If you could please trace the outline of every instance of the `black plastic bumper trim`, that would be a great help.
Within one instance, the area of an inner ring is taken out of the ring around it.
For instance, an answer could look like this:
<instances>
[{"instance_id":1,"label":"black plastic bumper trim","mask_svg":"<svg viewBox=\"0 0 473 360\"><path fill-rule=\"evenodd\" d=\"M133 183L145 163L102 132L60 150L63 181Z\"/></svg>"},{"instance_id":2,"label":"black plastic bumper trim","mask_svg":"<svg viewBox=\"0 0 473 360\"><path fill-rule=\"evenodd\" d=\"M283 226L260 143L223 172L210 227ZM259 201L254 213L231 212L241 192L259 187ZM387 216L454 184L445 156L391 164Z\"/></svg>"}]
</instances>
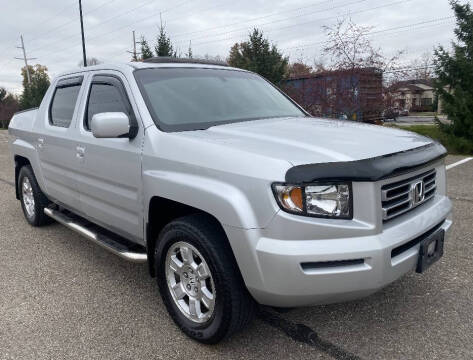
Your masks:
<instances>
[{"instance_id":1,"label":"black plastic bumper trim","mask_svg":"<svg viewBox=\"0 0 473 360\"><path fill-rule=\"evenodd\" d=\"M432 234L440 228L445 221L444 219L443 221L438 224L421 235L408 242L393 249L392 248L391 254L391 258L393 258L401 254L410 249L418 244L424 239Z\"/></svg>"},{"instance_id":2,"label":"black plastic bumper trim","mask_svg":"<svg viewBox=\"0 0 473 360\"><path fill-rule=\"evenodd\" d=\"M354 259L352 260L338 260L334 261L314 262L307 262L301 263L301 266L304 271L309 270L325 268L329 268L340 267L356 265L364 264L364 259Z\"/></svg>"}]
</instances>

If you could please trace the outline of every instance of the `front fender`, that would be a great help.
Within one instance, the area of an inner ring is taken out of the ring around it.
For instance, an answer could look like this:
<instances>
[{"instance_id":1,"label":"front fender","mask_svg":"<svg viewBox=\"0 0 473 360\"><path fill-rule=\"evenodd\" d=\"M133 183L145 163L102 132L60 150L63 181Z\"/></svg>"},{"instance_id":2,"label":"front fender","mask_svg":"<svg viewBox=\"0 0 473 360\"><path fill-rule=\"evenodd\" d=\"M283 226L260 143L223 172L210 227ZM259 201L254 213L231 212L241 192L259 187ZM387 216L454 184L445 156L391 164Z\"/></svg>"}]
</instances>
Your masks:
<instances>
[{"instance_id":1,"label":"front fender","mask_svg":"<svg viewBox=\"0 0 473 360\"><path fill-rule=\"evenodd\" d=\"M199 175L168 171L150 170L144 172L143 177L145 193L145 214L149 214L149 207L150 199L154 196L158 196L200 209L212 215L224 225L248 229L265 227L276 213L278 209L269 201L271 195L269 186L261 181L261 186L255 184L244 191L229 183L214 177L208 177ZM261 189L267 189L267 194ZM255 200L250 202L249 197Z\"/></svg>"}]
</instances>

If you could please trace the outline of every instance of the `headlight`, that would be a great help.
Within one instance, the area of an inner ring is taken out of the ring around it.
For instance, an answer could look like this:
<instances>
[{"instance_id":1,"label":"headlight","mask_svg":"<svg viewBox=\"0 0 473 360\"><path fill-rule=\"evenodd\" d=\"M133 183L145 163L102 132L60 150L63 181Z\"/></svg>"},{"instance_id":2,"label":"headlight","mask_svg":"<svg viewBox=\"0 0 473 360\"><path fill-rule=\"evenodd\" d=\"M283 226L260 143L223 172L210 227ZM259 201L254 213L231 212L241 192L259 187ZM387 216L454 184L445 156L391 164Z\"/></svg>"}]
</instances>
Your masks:
<instances>
[{"instance_id":1,"label":"headlight","mask_svg":"<svg viewBox=\"0 0 473 360\"><path fill-rule=\"evenodd\" d=\"M305 185L273 184L273 192L280 207L285 211L296 214L316 217L331 218L350 219L353 217L352 206L352 196L351 183L342 183L323 182Z\"/></svg>"}]
</instances>

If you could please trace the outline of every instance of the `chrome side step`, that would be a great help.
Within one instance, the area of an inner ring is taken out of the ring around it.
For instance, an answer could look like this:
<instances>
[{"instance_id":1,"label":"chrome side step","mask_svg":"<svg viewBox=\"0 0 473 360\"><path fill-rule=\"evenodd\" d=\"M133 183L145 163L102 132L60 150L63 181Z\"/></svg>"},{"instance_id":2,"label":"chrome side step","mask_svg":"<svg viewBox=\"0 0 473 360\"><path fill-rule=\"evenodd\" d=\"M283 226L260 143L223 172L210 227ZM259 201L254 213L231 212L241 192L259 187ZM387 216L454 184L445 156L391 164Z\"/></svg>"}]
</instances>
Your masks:
<instances>
[{"instance_id":1,"label":"chrome side step","mask_svg":"<svg viewBox=\"0 0 473 360\"><path fill-rule=\"evenodd\" d=\"M127 246L97 231L87 228L85 222L84 224L65 214L60 211L49 208L45 208L44 213L58 222L77 232L98 245L116 255L126 260L137 263L142 263L147 261L147 256L146 252L138 252L130 250Z\"/></svg>"}]
</instances>

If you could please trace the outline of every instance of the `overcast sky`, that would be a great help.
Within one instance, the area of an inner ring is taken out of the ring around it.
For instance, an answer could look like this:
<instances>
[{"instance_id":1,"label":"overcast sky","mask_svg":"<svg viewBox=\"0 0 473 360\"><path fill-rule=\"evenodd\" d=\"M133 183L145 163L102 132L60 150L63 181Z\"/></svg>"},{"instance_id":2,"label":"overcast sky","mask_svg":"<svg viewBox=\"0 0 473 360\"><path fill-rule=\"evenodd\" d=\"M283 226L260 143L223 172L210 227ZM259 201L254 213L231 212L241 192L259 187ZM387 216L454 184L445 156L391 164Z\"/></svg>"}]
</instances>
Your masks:
<instances>
[{"instance_id":1,"label":"overcast sky","mask_svg":"<svg viewBox=\"0 0 473 360\"><path fill-rule=\"evenodd\" d=\"M391 55L400 49L406 52L401 61L406 63L426 52L432 52L433 47L440 44L448 46L453 37L454 19L448 0L232 0L82 0L87 51L87 57L95 57L104 62L124 62L131 58L126 51L132 49L132 29L138 36L144 35L153 45L160 19L160 11L167 31L178 50L185 54L191 40L194 56L212 55L226 58L230 48L235 42L245 40L253 27L258 27L293 61L301 59L310 64L321 56L321 50L325 37L322 26L333 25L338 19L350 16L356 24L374 26L372 38L374 44L381 47L385 55ZM78 0L3 0L0 6L0 86L17 93L21 91L21 77L20 72L23 62L13 58L22 56L19 34L23 34L28 57L34 57L30 64L40 63L47 66L51 77L62 71L76 67L82 56L79 19Z\"/></svg>"}]
</instances>

